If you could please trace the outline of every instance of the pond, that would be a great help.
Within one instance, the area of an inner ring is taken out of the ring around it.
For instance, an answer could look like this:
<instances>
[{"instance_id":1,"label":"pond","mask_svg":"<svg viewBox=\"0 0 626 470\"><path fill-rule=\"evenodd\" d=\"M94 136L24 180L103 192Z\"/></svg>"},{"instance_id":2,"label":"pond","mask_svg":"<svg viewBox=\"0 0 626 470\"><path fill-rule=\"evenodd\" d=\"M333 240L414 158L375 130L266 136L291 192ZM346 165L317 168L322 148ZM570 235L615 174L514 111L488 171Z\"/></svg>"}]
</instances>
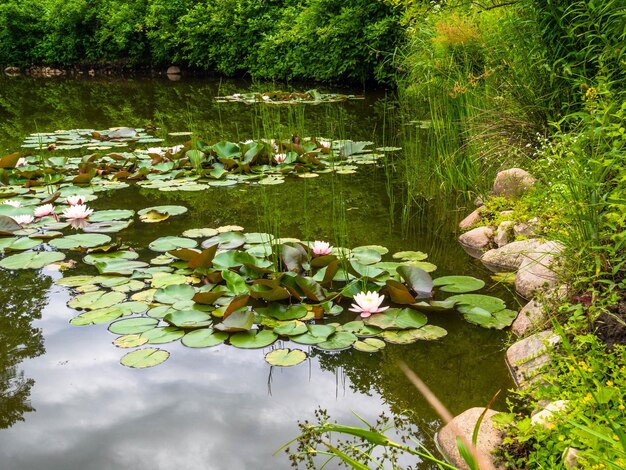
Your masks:
<instances>
[{"instance_id":1,"label":"pond","mask_svg":"<svg viewBox=\"0 0 626 470\"><path fill-rule=\"evenodd\" d=\"M496 403L502 409L507 389L513 386L503 358L507 332L475 326L454 310L427 312L428 324L446 329L447 335L437 340L398 344L387 342L383 350L371 353L350 348L326 349L281 338L266 348L250 349L224 344L206 348L190 348L177 341L153 346L170 353L166 361L154 367L139 369L122 366L119 361L130 350L116 347L108 322L78 326L69 322L83 311L67 306L80 293L62 283L69 276L98 274L94 267L81 262L85 254L68 250L66 260L78 261L71 269L0 270L2 314L0 318L0 456L9 469L247 469L290 468L286 454L273 452L298 434L298 421L313 420L317 408L327 410L332 419L345 424L359 424L354 412L372 422L383 412L393 416L411 410L424 445L434 451L432 437L441 421L398 369L398 361L404 361L425 381L454 415L474 406L485 406L498 390L503 390ZM324 240L350 248L376 246L385 262L396 261L390 255L404 251L429 253L426 261L438 266L432 276L469 275L487 282L481 293L503 298L509 308L518 308L507 288L493 282L489 273L456 244L455 217L441 211L441 201L425 201L419 217L401 224L400 208L389 202L401 185L401 176L391 172L403 151L394 151L377 160L357 157L345 172L320 172L307 179L288 174L280 184L259 184L256 180L189 191L137 185L95 193L88 203L94 210L139 210L159 206L184 206L187 211L157 223L146 223L134 215L129 228L106 235L137 253L146 262L163 253L147 249L153 240L181 236L187 229L225 227L226 233L270 233L283 239ZM284 106L215 101L215 97L262 89L258 83L185 78L179 82L145 78L100 80L0 78L0 156L17 151L30 134L66 129L108 129L119 125L145 129L151 135L166 139L163 143L146 142L143 147L182 145L189 137L175 133L191 131L208 143L269 139L290 140L292 135L322 137L336 141L371 141L371 149L403 143L388 136L389 100L384 91L366 91L364 99ZM304 350L307 359L292 367L270 366L264 356L278 347ZM42 144L33 154L83 156L88 150L46 150ZM358 315L347 310L324 321L346 323ZM349 94L363 94L363 90L329 90ZM429 464L415 462L411 468L431 468Z\"/></svg>"}]
</instances>

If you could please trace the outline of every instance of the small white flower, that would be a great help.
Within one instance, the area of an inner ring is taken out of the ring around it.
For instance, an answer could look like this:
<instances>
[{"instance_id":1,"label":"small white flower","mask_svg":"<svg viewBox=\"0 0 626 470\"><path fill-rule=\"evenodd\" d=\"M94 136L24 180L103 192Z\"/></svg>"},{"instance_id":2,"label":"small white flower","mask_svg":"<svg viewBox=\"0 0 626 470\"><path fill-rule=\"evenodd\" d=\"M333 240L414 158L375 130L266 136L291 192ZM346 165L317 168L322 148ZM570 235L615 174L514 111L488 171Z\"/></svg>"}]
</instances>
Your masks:
<instances>
[{"instance_id":1,"label":"small white flower","mask_svg":"<svg viewBox=\"0 0 626 470\"><path fill-rule=\"evenodd\" d=\"M35 217L39 217L39 218L47 216L53 214L55 209L53 205L54 204L47 204L40 206L35 209L34 212Z\"/></svg>"},{"instance_id":2,"label":"small white flower","mask_svg":"<svg viewBox=\"0 0 626 470\"><path fill-rule=\"evenodd\" d=\"M177 145L168 149L167 152L168 154L172 155L176 154L181 151L184 147L184 145Z\"/></svg>"},{"instance_id":3,"label":"small white flower","mask_svg":"<svg viewBox=\"0 0 626 470\"><path fill-rule=\"evenodd\" d=\"M152 154L162 155L163 153L163 151L161 147L151 147L146 150L147 153Z\"/></svg>"},{"instance_id":4,"label":"small white flower","mask_svg":"<svg viewBox=\"0 0 626 470\"><path fill-rule=\"evenodd\" d=\"M331 253L333 247L327 242L321 241L316 240L311 246L311 251L316 255L327 255Z\"/></svg>"},{"instance_id":5,"label":"small white flower","mask_svg":"<svg viewBox=\"0 0 626 470\"><path fill-rule=\"evenodd\" d=\"M20 157L17 161L15 167L16 168L17 168L28 165L26 158L22 157Z\"/></svg>"},{"instance_id":6,"label":"small white flower","mask_svg":"<svg viewBox=\"0 0 626 470\"><path fill-rule=\"evenodd\" d=\"M276 154L274 157L274 161L277 163L284 163L287 157L288 156L284 153L279 153L281 154Z\"/></svg>"},{"instance_id":7,"label":"small white flower","mask_svg":"<svg viewBox=\"0 0 626 470\"><path fill-rule=\"evenodd\" d=\"M7 200L2 203L8 205L18 208L21 207L21 203L19 201L11 200Z\"/></svg>"},{"instance_id":8,"label":"small white flower","mask_svg":"<svg viewBox=\"0 0 626 470\"><path fill-rule=\"evenodd\" d=\"M83 204L77 204L79 205L74 205L68 208L63 211L62 216L67 219L85 219L89 217L94 210L90 208Z\"/></svg>"},{"instance_id":9,"label":"small white flower","mask_svg":"<svg viewBox=\"0 0 626 470\"><path fill-rule=\"evenodd\" d=\"M66 202L71 206L81 205L85 205L84 204L86 200L85 196L79 195L74 195L66 198Z\"/></svg>"},{"instance_id":10,"label":"small white flower","mask_svg":"<svg viewBox=\"0 0 626 470\"><path fill-rule=\"evenodd\" d=\"M34 221L34 217L31 215L15 215L17 216L12 216L13 220L18 224L20 225L24 225L32 223Z\"/></svg>"}]
</instances>

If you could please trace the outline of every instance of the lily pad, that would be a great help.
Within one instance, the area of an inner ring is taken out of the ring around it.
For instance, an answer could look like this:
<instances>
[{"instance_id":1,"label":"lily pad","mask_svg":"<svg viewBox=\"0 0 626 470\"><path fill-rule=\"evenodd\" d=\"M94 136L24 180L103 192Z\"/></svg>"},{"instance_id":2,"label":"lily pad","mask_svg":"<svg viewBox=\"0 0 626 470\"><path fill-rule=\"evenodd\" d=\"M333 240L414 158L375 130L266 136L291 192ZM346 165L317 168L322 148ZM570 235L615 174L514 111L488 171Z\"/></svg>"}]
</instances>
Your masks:
<instances>
[{"instance_id":1,"label":"lily pad","mask_svg":"<svg viewBox=\"0 0 626 470\"><path fill-rule=\"evenodd\" d=\"M130 335L126 335L120 336L112 343L116 346L120 348L132 348L143 345L143 344L147 343L147 338L143 338L141 334L132 334Z\"/></svg>"},{"instance_id":2,"label":"lily pad","mask_svg":"<svg viewBox=\"0 0 626 470\"><path fill-rule=\"evenodd\" d=\"M177 340L184 336L185 333L182 329L171 326L164 327L159 327L151 329L141 333L141 336L146 339L149 344L163 344L172 342Z\"/></svg>"},{"instance_id":3,"label":"lily pad","mask_svg":"<svg viewBox=\"0 0 626 470\"><path fill-rule=\"evenodd\" d=\"M135 317L137 318L132 318L120 320L111 323L108 329L111 333L122 335L131 334L139 334L154 328L158 325L159 321L160 320L148 317Z\"/></svg>"},{"instance_id":4,"label":"lily pad","mask_svg":"<svg viewBox=\"0 0 626 470\"><path fill-rule=\"evenodd\" d=\"M149 223L160 222L169 218L169 217L186 213L188 209L184 206L170 205L166 205L162 206L155 206L143 209L137 212L142 222Z\"/></svg>"},{"instance_id":5,"label":"lily pad","mask_svg":"<svg viewBox=\"0 0 626 470\"><path fill-rule=\"evenodd\" d=\"M317 348L328 350L339 350L346 349L353 345L354 342L358 340L357 336L347 331L336 331L331 335L329 336L327 340L316 344Z\"/></svg>"},{"instance_id":6,"label":"lily pad","mask_svg":"<svg viewBox=\"0 0 626 470\"><path fill-rule=\"evenodd\" d=\"M174 284L166 287L157 289L154 295L154 299L159 302L166 304L173 304L182 300L191 300L195 294L195 290L193 287L186 284Z\"/></svg>"},{"instance_id":7,"label":"lily pad","mask_svg":"<svg viewBox=\"0 0 626 470\"><path fill-rule=\"evenodd\" d=\"M150 249L157 252L166 252L171 250L175 250L181 248L192 248L197 245L197 241L192 239L180 237L170 236L166 236L157 239L150 243L149 246Z\"/></svg>"},{"instance_id":8,"label":"lily pad","mask_svg":"<svg viewBox=\"0 0 626 470\"><path fill-rule=\"evenodd\" d=\"M383 330L394 329L400 329L419 328L423 326L427 323L427 317L423 313L407 308L403 309L391 308L383 312L378 313L366 318L364 321L365 324L383 329Z\"/></svg>"},{"instance_id":9,"label":"lily pad","mask_svg":"<svg viewBox=\"0 0 626 470\"><path fill-rule=\"evenodd\" d=\"M38 269L48 265L65 259L65 254L58 252L34 252L30 251L12 255L1 260L0 263L0 267L11 270L26 269Z\"/></svg>"},{"instance_id":10,"label":"lily pad","mask_svg":"<svg viewBox=\"0 0 626 470\"><path fill-rule=\"evenodd\" d=\"M307 333L290 337L291 340L297 343L304 344L318 344L323 342L327 340L330 335L334 333L336 328L330 325L317 325L307 325Z\"/></svg>"},{"instance_id":11,"label":"lily pad","mask_svg":"<svg viewBox=\"0 0 626 470\"><path fill-rule=\"evenodd\" d=\"M300 364L307 358L307 354L303 351L296 349L288 349L276 349L265 355L265 359L270 365L284 367L294 366Z\"/></svg>"},{"instance_id":12,"label":"lily pad","mask_svg":"<svg viewBox=\"0 0 626 470\"><path fill-rule=\"evenodd\" d=\"M366 338L362 340L358 340L354 342L353 347L358 350L364 352L375 352L379 351L385 347L386 343L380 339L374 338Z\"/></svg>"},{"instance_id":13,"label":"lily pad","mask_svg":"<svg viewBox=\"0 0 626 470\"><path fill-rule=\"evenodd\" d=\"M120 359L121 364L133 368L143 368L152 367L160 364L169 358L170 354L169 352L156 348L144 348L128 353Z\"/></svg>"},{"instance_id":14,"label":"lily pad","mask_svg":"<svg viewBox=\"0 0 626 470\"><path fill-rule=\"evenodd\" d=\"M100 291L91 292L84 294L78 296L68 302L68 306L72 308L94 310L109 307L118 304L123 301L126 297L124 293L111 291L108 292L99 290Z\"/></svg>"},{"instance_id":15,"label":"lily pad","mask_svg":"<svg viewBox=\"0 0 626 470\"><path fill-rule=\"evenodd\" d=\"M188 333L183 337L181 341L183 345L192 348L203 348L216 346L223 343L229 336L227 333L216 331L210 328L204 328L195 330Z\"/></svg>"},{"instance_id":16,"label":"lily pad","mask_svg":"<svg viewBox=\"0 0 626 470\"><path fill-rule=\"evenodd\" d=\"M49 244L59 249L69 249L74 250L91 248L106 244L111 241L111 237L101 234L93 233L95 234L81 234L69 235L62 238L57 238L50 241Z\"/></svg>"},{"instance_id":17,"label":"lily pad","mask_svg":"<svg viewBox=\"0 0 626 470\"><path fill-rule=\"evenodd\" d=\"M293 336L303 334L307 332L307 325L301 321L295 320L285 322L275 327L273 330L275 333L284 336Z\"/></svg>"},{"instance_id":18,"label":"lily pad","mask_svg":"<svg viewBox=\"0 0 626 470\"><path fill-rule=\"evenodd\" d=\"M386 342L397 344L407 344L422 340L436 340L446 335L447 331L440 327L432 325L425 325L424 327L415 329L399 330L391 330L385 331L380 335Z\"/></svg>"},{"instance_id":19,"label":"lily pad","mask_svg":"<svg viewBox=\"0 0 626 470\"><path fill-rule=\"evenodd\" d=\"M253 330L237 333L231 336L230 341L231 345L235 346L235 347L247 349L262 348L274 343L278 337L272 330L265 329L259 331Z\"/></svg>"},{"instance_id":20,"label":"lily pad","mask_svg":"<svg viewBox=\"0 0 626 470\"><path fill-rule=\"evenodd\" d=\"M134 215L134 211L130 210L104 210L98 211L90 215L89 220L91 222L100 222L131 219Z\"/></svg>"},{"instance_id":21,"label":"lily pad","mask_svg":"<svg viewBox=\"0 0 626 470\"><path fill-rule=\"evenodd\" d=\"M211 316L204 312L197 310L183 310L179 311L177 310L166 314L163 318L163 320L172 325L182 328L190 329L193 328L203 328L211 325L212 323Z\"/></svg>"},{"instance_id":22,"label":"lily pad","mask_svg":"<svg viewBox=\"0 0 626 470\"><path fill-rule=\"evenodd\" d=\"M433 285L440 287L440 290L445 292L460 293L466 293L481 289L486 284L482 280L469 276L445 276L433 280Z\"/></svg>"}]
</instances>

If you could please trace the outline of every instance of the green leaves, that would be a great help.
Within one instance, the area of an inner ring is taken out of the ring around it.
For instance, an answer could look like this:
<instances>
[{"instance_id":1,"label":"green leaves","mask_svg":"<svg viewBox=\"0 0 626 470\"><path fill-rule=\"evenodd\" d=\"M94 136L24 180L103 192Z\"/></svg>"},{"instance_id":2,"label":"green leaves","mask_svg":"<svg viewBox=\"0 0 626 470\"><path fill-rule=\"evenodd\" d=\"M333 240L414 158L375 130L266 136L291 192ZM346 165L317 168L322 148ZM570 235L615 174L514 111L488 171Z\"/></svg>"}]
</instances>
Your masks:
<instances>
[{"instance_id":1,"label":"green leaves","mask_svg":"<svg viewBox=\"0 0 626 470\"><path fill-rule=\"evenodd\" d=\"M156 348L143 348L129 353L122 357L120 361L121 364L132 368L146 368L155 366L160 364L169 358L170 354L169 352Z\"/></svg>"},{"instance_id":2,"label":"green leaves","mask_svg":"<svg viewBox=\"0 0 626 470\"><path fill-rule=\"evenodd\" d=\"M0 267L11 270L32 269L38 269L48 265L65 259L65 254L58 252L26 252L6 257L0 261Z\"/></svg>"},{"instance_id":3,"label":"green leaves","mask_svg":"<svg viewBox=\"0 0 626 470\"><path fill-rule=\"evenodd\" d=\"M276 349L265 355L265 359L270 365L284 367L288 367L297 365L303 362L307 358L307 354L303 351L299 350L285 349Z\"/></svg>"}]
</instances>

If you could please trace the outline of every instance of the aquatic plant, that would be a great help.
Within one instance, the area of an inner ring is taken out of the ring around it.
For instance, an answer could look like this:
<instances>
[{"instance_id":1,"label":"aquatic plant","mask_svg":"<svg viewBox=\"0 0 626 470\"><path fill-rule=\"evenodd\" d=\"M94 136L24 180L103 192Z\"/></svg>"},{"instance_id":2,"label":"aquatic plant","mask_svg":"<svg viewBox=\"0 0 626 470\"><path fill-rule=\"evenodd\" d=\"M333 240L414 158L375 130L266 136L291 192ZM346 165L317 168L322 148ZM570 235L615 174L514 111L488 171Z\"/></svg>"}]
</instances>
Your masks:
<instances>
[{"instance_id":1,"label":"aquatic plant","mask_svg":"<svg viewBox=\"0 0 626 470\"><path fill-rule=\"evenodd\" d=\"M349 310L355 312L359 313L362 318L367 318L373 314L382 312L388 309L388 306L384 307L380 306L385 297L375 292L367 291L369 292L360 292L354 296L354 302Z\"/></svg>"}]
</instances>

